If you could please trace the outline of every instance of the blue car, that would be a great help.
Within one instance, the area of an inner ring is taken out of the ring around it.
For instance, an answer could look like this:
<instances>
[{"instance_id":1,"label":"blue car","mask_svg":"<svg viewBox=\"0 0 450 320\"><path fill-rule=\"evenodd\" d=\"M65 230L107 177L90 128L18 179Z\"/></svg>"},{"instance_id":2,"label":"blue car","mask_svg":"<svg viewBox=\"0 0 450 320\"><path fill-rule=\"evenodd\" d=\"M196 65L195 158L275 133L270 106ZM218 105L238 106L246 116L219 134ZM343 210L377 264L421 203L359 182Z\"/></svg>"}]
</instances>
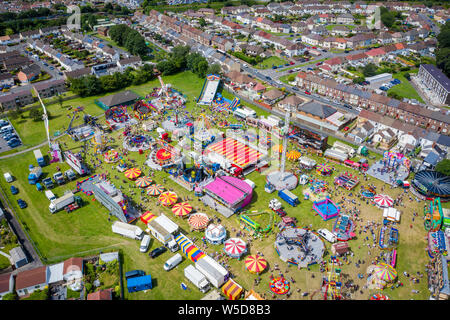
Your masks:
<instances>
[{"instance_id":1,"label":"blue car","mask_svg":"<svg viewBox=\"0 0 450 320\"><path fill-rule=\"evenodd\" d=\"M8 146L11 148L14 148L22 144L21 143L19 140L15 139L16 140L12 140L8 142Z\"/></svg>"},{"instance_id":2,"label":"blue car","mask_svg":"<svg viewBox=\"0 0 450 320\"><path fill-rule=\"evenodd\" d=\"M385 91L388 91L390 89L384 86L382 86L378 89Z\"/></svg>"},{"instance_id":3,"label":"blue car","mask_svg":"<svg viewBox=\"0 0 450 320\"><path fill-rule=\"evenodd\" d=\"M27 207L27 203L23 200L22 199L18 199L17 202L20 208L23 209Z\"/></svg>"},{"instance_id":4,"label":"blue car","mask_svg":"<svg viewBox=\"0 0 450 320\"><path fill-rule=\"evenodd\" d=\"M10 189L12 194L14 195L18 193L19 192L17 188L15 186L11 186Z\"/></svg>"}]
</instances>

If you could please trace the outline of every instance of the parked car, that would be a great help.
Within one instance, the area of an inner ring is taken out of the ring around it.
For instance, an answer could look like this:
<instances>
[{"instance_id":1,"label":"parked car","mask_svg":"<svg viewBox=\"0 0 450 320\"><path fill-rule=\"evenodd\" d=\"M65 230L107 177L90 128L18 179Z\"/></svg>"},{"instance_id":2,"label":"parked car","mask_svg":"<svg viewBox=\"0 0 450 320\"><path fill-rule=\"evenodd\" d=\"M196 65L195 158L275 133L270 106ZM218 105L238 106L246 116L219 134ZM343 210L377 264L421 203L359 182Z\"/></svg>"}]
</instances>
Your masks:
<instances>
[{"instance_id":1,"label":"parked car","mask_svg":"<svg viewBox=\"0 0 450 320\"><path fill-rule=\"evenodd\" d=\"M19 192L17 188L16 187L12 185L10 188L12 194L14 195L18 193Z\"/></svg>"},{"instance_id":2,"label":"parked car","mask_svg":"<svg viewBox=\"0 0 450 320\"><path fill-rule=\"evenodd\" d=\"M155 258L160 255L166 251L167 251L167 248L162 246L163 247L159 247L153 250L149 253L149 255L151 258Z\"/></svg>"},{"instance_id":3,"label":"parked car","mask_svg":"<svg viewBox=\"0 0 450 320\"><path fill-rule=\"evenodd\" d=\"M300 90L296 87L292 87L292 90L296 91Z\"/></svg>"},{"instance_id":4,"label":"parked car","mask_svg":"<svg viewBox=\"0 0 450 320\"><path fill-rule=\"evenodd\" d=\"M307 69L308 71L312 71L313 69L309 67Z\"/></svg>"},{"instance_id":5,"label":"parked car","mask_svg":"<svg viewBox=\"0 0 450 320\"><path fill-rule=\"evenodd\" d=\"M27 203L23 200L22 199L18 199L17 202L20 208L23 209L27 207Z\"/></svg>"},{"instance_id":6,"label":"parked car","mask_svg":"<svg viewBox=\"0 0 450 320\"><path fill-rule=\"evenodd\" d=\"M22 144L21 143L19 140L15 139L16 140L12 140L8 142L8 146L11 148L14 148Z\"/></svg>"},{"instance_id":7,"label":"parked car","mask_svg":"<svg viewBox=\"0 0 450 320\"><path fill-rule=\"evenodd\" d=\"M306 90L305 93L306 94L311 95L311 93L310 92Z\"/></svg>"},{"instance_id":8,"label":"parked car","mask_svg":"<svg viewBox=\"0 0 450 320\"><path fill-rule=\"evenodd\" d=\"M292 65L296 64L292 61L288 64Z\"/></svg>"}]
</instances>

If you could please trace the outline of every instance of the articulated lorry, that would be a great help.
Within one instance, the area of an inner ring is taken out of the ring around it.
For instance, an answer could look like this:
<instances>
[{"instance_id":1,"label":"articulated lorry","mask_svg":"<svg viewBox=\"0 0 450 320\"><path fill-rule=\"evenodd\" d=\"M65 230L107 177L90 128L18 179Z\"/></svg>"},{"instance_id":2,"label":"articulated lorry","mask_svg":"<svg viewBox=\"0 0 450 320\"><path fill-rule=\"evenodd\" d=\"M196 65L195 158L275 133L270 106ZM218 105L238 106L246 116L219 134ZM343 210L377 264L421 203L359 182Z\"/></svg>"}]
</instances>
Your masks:
<instances>
[{"instance_id":1,"label":"articulated lorry","mask_svg":"<svg viewBox=\"0 0 450 320\"><path fill-rule=\"evenodd\" d=\"M69 192L62 196L62 197L51 200L49 207L50 213L54 213L58 211L75 202L75 197L73 193Z\"/></svg>"},{"instance_id":2,"label":"articulated lorry","mask_svg":"<svg viewBox=\"0 0 450 320\"><path fill-rule=\"evenodd\" d=\"M132 239L138 240L142 240L143 236L144 233L142 229L137 226L132 225L119 221L115 221L112 225L112 230L113 232Z\"/></svg>"},{"instance_id":3,"label":"articulated lorry","mask_svg":"<svg viewBox=\"0 0 450 320\"><path fill-rule=\"evenodd\" d=\"M34 185L38 182L42 174L42 171L41 167L33 167L30 171L28 178L29 184Z\"/></svg>"},{"instance_id":4,"label":"articulated lorry","mask_svg":"<svg viewBox=\"0 0 450 320\"><path fill-rule=\"evenodd\" d=\"M184 270L184 274L187 279L192 283L203 293L205 293L210 289L210 285L208 281L204 275L192 265L188 265Z\"/></svg>"},{"instance_id":5,"label":"articulated lorry","mask_svg":"<svg viewBox=\"0 0 450 320\"><path fill-rule=\"evenodd\" d=\"M38 150L34 150L33 152L39 166L42 167L46 165L46 163L44 157L43 157L41 152L40 149L36 149Z\"/></svg>"}]
</instances>

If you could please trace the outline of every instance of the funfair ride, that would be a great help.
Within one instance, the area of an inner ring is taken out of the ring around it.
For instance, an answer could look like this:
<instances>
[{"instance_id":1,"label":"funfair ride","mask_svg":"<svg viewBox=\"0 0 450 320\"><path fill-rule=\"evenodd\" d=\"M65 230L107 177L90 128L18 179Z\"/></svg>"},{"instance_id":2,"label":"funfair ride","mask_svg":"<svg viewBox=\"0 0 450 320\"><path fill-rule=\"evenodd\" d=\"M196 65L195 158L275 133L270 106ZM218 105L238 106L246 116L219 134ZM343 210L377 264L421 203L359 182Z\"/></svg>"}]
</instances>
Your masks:
<instances>
[{"instance_id":1,"label":"funfair ride","mask_svg":"<svg viewBox=\"0 0 450 320\"><path fill-rule=\"evenodd\" d=\"M285 189L290 190L295 189L298 183L298 179L297 176L290 172L286 172L285 168L286 162L286 158L287 144L289 136L290 136L289 131L290 114L292 109L290 105L288 105L285 117L285 123L284 127L280 131L280 136L283 140L283 146L280 166L280 170L274 171L267 175L267 184L271 185L277 190L283 190Z\"/></svg>"}]
</instances>

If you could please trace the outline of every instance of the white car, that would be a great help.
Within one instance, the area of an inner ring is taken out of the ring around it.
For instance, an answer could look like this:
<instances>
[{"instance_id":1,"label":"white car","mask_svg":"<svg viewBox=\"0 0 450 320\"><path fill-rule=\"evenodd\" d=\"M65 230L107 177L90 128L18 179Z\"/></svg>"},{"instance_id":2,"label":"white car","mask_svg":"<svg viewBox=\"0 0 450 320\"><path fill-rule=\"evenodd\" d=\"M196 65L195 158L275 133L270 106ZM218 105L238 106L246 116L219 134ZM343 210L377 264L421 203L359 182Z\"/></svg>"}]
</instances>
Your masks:
<instances>
[{"instance_id":1,"label":"white car","mask_svg":"<svg viewBox=\"0 0 450 320\"><path fill-rule=\"evenodd\" d=\"M323 228L325 229L318 229L317 232L318 234L331 243L333 243L337 241L337 236L327 229Z\"/></svg>"}]
</instances>

